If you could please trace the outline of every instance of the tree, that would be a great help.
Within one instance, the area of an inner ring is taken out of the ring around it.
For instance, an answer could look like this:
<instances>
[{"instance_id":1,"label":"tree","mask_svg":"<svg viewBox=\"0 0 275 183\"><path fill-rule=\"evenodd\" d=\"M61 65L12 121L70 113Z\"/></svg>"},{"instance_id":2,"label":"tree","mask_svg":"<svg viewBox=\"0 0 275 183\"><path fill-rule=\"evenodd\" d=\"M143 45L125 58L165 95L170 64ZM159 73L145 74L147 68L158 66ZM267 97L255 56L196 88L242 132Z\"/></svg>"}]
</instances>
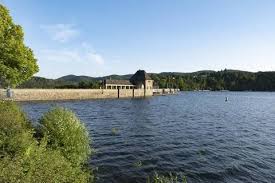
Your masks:
<instances>
[{"instance_id":1,"label":"tree","mask_svg":"<svg viewBox=\"0 0 275 183\"><path fill-rule=\"evenodd\" d=\"M33 51L29 47L25 46L24 41L24 34L21 26L14 24L12 18L9 14L9 12L7 8L0 4L0 81L2 86L15 86L27 80L35 74L39 69L37 64L37 60L34 57Z\"/></svg>"},{"instance_id":2,"label":"tree","mask_svg":"<svg viewBox=\"0 0 275 183\"><path fill-rule=\"evenodd\" d=\"M180 90L184 90L184 82L182 78L180 78L178 82L178 86Z\"/></svg>"}]
</instances>

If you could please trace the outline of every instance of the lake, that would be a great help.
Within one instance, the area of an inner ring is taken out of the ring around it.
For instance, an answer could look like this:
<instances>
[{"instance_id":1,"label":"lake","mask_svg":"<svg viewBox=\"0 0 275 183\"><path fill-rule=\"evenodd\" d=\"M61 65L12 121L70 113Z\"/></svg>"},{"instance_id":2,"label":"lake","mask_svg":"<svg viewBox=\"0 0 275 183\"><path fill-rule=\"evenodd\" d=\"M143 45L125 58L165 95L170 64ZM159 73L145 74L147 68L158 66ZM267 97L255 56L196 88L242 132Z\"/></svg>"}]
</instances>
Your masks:
<instances>
[{"instance_id":1,"label":"lake","mask_svg":"<svg viewBox=\"0 0 275 183\"><path fill-rule=\"evenodd\" d=\"M274 182L275 178L275 93L267 92L182 92L178 95L160 96L142 99L119 99L76 101L46 102L36 102L20 103L31 119L37 121L43 112L56 105L68 107L76 113L89 130L92 140L92 145L96 150L96 154L91 157L90 164L96 169L97 183L125 183L146 182L146 178L155 172L166 175L170 172L179 175L186 175L188 183L207 182L228 182L232 183L245 182ZM228 96L228 102L224 101Z\"/></svg>"}]
</instances>

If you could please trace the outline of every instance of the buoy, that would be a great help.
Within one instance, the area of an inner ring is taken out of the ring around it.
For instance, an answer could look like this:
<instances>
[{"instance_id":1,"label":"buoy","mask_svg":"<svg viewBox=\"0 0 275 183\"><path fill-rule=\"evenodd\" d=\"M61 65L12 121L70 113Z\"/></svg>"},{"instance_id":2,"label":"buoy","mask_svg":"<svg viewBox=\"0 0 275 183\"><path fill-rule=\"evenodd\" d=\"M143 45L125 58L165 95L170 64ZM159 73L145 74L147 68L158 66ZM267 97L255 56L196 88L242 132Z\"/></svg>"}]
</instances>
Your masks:
<instances>
[{"instance_id":1,"label":"buoy","mask_svg":"<svg viewBox=\"0 0 275 183\"><path fill-rule=\"evenodd\" d=\"M228 97L226 97L225 100L226 103L228 101Z\"/></svg>"}]
</instances>

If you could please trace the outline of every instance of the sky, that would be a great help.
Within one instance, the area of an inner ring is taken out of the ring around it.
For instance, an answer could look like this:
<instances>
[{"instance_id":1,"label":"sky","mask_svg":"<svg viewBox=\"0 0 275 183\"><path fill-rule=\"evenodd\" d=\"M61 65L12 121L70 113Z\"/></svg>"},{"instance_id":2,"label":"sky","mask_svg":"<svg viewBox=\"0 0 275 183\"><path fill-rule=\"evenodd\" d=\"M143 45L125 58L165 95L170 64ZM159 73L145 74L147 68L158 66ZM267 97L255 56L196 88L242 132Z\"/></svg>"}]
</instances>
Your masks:
<instances>
[{"instance_id":1,"label":"sky","mask_svg":"<svg viewBox=\"0 0 275 183\"><path fill-rule=\"evenodd\" d=\"M50 78L57 78L69 74L93 76L102 76L112 74L126 74L133 73L140 68L150 72L191 72L201 70L211 70L234 69L250 71L268 71L275 70L275 0L269 0L96 0L46 0L42 1L34 0L0 0L0 3L5 5L9 9L15 23L21 25L24 29L26 45L33 49L35 56L38 60L40 71L35 75Z\"/></svg>"}]
</instances>

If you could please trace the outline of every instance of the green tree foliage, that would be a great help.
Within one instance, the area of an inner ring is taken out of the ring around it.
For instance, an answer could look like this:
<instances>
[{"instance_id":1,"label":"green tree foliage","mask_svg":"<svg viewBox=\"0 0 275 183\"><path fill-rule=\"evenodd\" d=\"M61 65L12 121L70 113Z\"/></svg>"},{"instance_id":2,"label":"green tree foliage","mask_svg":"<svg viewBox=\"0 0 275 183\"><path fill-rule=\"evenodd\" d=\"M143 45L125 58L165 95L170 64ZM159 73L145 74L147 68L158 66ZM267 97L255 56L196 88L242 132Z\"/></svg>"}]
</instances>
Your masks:
<instances>
[{"instance_id":1,"label":"green tree foliage","mask_svg":"<svg viewBox=\"0 0 275 183\"><path fill-rule=\"evenodd\" d=\"M91 81L89 82L85 81L81 81L80 83L79 81L78 88L87 89L99 89L100 87L101 86L102 86L100 82L98 81Z\"/></svg>"},{"instance_id":2,"label":"green tree foliage","mask_svg":"<svg viewBox=\"0 0 275 183\"><path fill-rule=\"evenodd\" d=\"M204 71L192 73L169 73L153 74L152 78L155 80L156 85L158 85L162 88L168 86L178 87L182 90L210 90L215 91L219 90L242 91L275 91L275 72L259 72L255 73L242 71L230 70L224 70L216 72L214 71ZM176 78L173 82L167 78Z\"/></svg>"},{"instance_id":3,"label":"green tree foliage","mask_svg":"<svg viewBox=\"0 0 275 183\"><path fill-rule=\"evenodd\" d=\"M50 111L43 116L41 120L42 128L42 132L44 136L48 139L48 146L53 149L59 150L68 160L74 164L80 165L85 162L88 158L91 152L89 144L89 137L87 132L85 128L81 123L74 113L66 109L58 107Z\"/></svg>"},{"instance_id":4,"label":"green tree foliage","mask_svg":"<svg viewBox=\"0 0 275 183\"><path fill-rule=\"evenodd\" d=\"M29 147L25 154L17 154L14 156L6 156L0 159L0 182L6 182L13 183L17 182L30 183L35 183L39 182L48 183L56 182L61 183L69 183L73 182L77 183L88 182L90 177L89 173L82 170L80 167L74 166L64 157L62 155L59 151L48 149L40 145L34 145Z\"/></svg>"},{"instance_id":5,"label":"green tree foliage","mask_svg":"<svg viewBox=\"0 0 275 183\"><path fill-rule=\"evenodd\" d=\"M15 103L11 102L5 102L1 101L0 104L0 182L4 182L15 183L19 182L26 183L35 183L39 182L50 183L54 182L67 183L75 182L76 183L92 182L92 173L83 166L72 162L67 159L71 156L71 152L66 153L62 147L51 148L53 144L48 144L48 137L49 137L54 141L60 141L64 140L57 139L53 140L53 136L48 136L42 138L36 139L33 135L35 131L32 127L30 122L27 119L25 115ZM79 134L81 131L74 131L80 137L79 141L83 136L87 137L87 133L85 129L81 127L83 134ZM73 138L68 138L66 142L67 148L65 149L73 149L75 147L69 147L70 143L73 146L75 142L68 142ZM85 148L90 149L88 142L85 138L84 140L85 144ZM49 112L46 119L52 119ZM72 113L69 117L65 119L71 119ZM74 120L80 122L75 117ZM61 131L65 129L57 128ZM73 133L68 136L72 135L77 138ZM55 138L59 138L61 136L55 136ZM54 131L59 134L58 130ZM82 163L84 160L82 157ZM81 153L83 157L83 153Z\"/></svg>"},{"instance_id":6,"label":"green tree foliage","mask_svg":"<svg viewBox=\"0 0 275 183\"><path fill-rule=\"evenodd\" d=\"M99 89L102 85L100 80L94 80L86 81L88 80L78 81L67 81L56 79L48 79L40 77L32 77L31 79L19 85L18 88L48 88L67 89Z\"/></svg>"},{"instance_id":7,"label":"green tree foliage","mask_svg":"<svg viewBox=\"0 0 275 183\"><path fill-rule=\"evenodd\" d=\"M9 14L9 11L4 6L0 4L0 79L1 85L6 86L11 85L9 86L14 86L19 84L27 80L37 72L38 72L38 66L34 57L33 53L31 49L24 45L24 34L21 26L14 24L12 18Z\"/></svg>"}]
</instances>

